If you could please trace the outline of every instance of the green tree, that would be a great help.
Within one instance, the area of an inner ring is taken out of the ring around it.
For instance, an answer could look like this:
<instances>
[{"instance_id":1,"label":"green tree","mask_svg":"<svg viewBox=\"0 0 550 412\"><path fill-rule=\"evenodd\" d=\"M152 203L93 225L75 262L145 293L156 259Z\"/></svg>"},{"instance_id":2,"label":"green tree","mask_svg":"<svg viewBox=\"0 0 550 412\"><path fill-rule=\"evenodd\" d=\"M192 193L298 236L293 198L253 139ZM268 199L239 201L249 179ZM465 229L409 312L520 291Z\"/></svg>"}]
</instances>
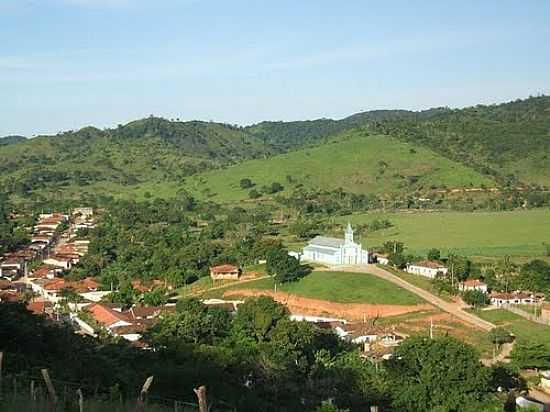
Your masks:
<instances>
[{"instance_id":1,"label":"green tree","mask_svg":"<svg viewBox=\"0 0 550 412\"><path fill-rule=\"evenodd\" d=\"M450 337L430 339L421 336L408 338L395 350L394 355L388 363L386 368L393 398L393 406L395 410L412 412L421 411L462 411L466 409L464 405L470 405L480 402L489 395L490 374L488 369L484 368L479 361L479 355L474 349L460 341Z\"/></svg>"},{"instance_id":2,"label":"green tree","mask_svg":"<svg viewBox=\"0 0 550 412\"><path fill-rule=\"evenodd\" d=\"M499 346L505 343L507 343L512 342L514 338L512 334L506 329L501 327L499 327L492 329L489 333L489 338L490 342Z\"/></svg>"},{"instance_id":3,"label":"green tree","mask_svg":"<svg viewBox=\"0 0 550 412\"><path fill-rule=\"evenodd\" d=\"M307 265L302 265L295 256L290 256L285 248L276 248L268 251L267 256L267 266L266 268L269 275L273 276L276 282L281 283L289 282L298 280L310 273L312 268Z\"/></svg>"},{"instance_id":4,"label":"green tree","mask_svg":"<svg viewBox=\"0 0 550 412\"><path fill-rule=\"evenodd\" d=\"M263 296L247 299L244 303L239 306L239 309L233 323L234 330L238 336L252 339L258 342L265 341L270 331L283 319L288 318L289 313L287 307L275 301L270 297Z\"/></svg>"},{"instance_id":5,"label":"green tree","mask_svg":"<svg viewBox=\"0 0 550 412\"><path fill-rule=\"evenodd\" d=\"M483 307L487 305L490 301L490 300L486 293L479 290L468 290L463 293L462 297L464 301L471 306L475 307L475 308L479 307Z\"/></svg>"},{"instance_id":6,"label":"green tree","mask_svg":"<svg viewBox=\"0 0 550 412\"><path fill-rule=\"evenodd\" d=\"M250 188L254 186L254 184L251 179L247 178L242 178L244 179L241 179L239 184L242 189L246 189Z\"/></svg>"},{"instance_id":7,"label":"green tree","mask_svg":"<svg viewBox=\"0 0 550 412\"><path fill-rule=\"evenodd\" d=\"M433 248L428 251L427 258L428 260L439 261L441 257L441 253L439 249L438 249Z\"/></svg>"}]
</instances>

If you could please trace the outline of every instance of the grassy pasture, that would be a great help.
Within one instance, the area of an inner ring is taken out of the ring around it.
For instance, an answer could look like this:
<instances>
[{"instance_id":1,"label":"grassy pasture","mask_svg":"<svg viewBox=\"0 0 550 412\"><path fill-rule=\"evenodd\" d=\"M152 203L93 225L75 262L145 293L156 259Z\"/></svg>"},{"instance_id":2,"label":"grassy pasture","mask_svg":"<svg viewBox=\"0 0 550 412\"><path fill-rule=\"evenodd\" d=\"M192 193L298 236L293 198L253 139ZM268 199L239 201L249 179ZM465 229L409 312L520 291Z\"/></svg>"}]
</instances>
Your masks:
<instances>
[{"instance_id":1,"label":"grassy pasture","mask_svg":"<svg viewBox=\"0 0 550 412\"><path fill-rule=\"evenodd\" d=\"M492 186L495 182L471 169L443 157L429 150L403 142L388 136L369 135L362 131L351 131L332 141L319 147L307 148L270 158L247 161L225 168L206 172L186 179L186 187L198 196L216 201L226 202L247 199L250 189L241 189L239 183L242 178L251 178L258 188L276 181L284 185L287 193L297 184L312 188L335 189L341 187L350 192L363 193L384 193L432 186L464 187L485 185ZM416 178L416 183L409 185L408 178ZM287 182L287 176L292 176L292 183Z\"/></svg>"},{"instance_id":2,"label":"grassy pasture","mask_svg":"<svg viewBox=\"0 0 550 412\"><path fill-rule=\"evenodd\" d=\"M422 302L421 298L389 282L369 274L359 273L315 271L299 281L281 285L277 284L277 291L282 291L303 297L324 300L340 303L391 304L398 305L414 305ZM231 285L226 288L216 290L204 295L210 297L220 297L226 290L245 289L274 290L275 285L272 277L252 282Z\"/></svg>"},{"instance_id":3,"label":"grassy pasture","mask_svg":"<svg viewBox=\"0 0 550 412\"><path fill-rule=\"evenodd\" d=\"M473 312L481 318L500 326L504 327L514 334L518 342L528 344L550 343L550 327L530 321L522 317L504 309L497 309L493 310L478 310Z\"/></svg>"},{"instance_id":4,"label":"grassy pasture","mask_svg":"<svg viewBox=\"0 0 550 412\"><path fill-rule=\"evenodd\" d=\"M349 220L352 224L363 224L378 219L389 219L395 226L391 228L367 234L362 240L364 245L370 247L383 244L386 240L402 240L413 254L424 255L432 247L440 248L445 254L451 252L471 256L501 256L508 255L520 257L524 256L528 257L543 256L544 252L543 242L550 242L550 211L544 208L536 210L501 212L422 212L400 213L367 213L337 218L335 222L344 223Z\"/></svg>"}]
</instances>

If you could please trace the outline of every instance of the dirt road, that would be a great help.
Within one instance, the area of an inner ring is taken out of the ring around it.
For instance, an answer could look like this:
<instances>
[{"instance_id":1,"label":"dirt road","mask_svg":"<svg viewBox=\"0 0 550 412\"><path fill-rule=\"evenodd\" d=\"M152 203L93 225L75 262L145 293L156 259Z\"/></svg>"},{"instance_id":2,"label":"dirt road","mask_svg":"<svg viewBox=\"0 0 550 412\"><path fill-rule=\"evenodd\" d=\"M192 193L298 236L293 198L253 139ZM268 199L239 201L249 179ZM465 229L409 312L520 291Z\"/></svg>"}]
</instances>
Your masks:
<instances>
[{"instance_id":1,"label":"dirt road","mask_svg":"<svg viewBox=\"0 0 550 412\"><path fill-rule=\"evenodd\" d=\"M391 282L421 297L428 302L463 321L478 327L484 330L489 331L497 326L476 316L463 310L458 303L447 302L442 299L423 289L409 283L399 277L384 269L375 265L356 265L358 266L338 267L338 271L344 271L360 273L368 273L376 276Z\"/></svg>"}]
</instances>

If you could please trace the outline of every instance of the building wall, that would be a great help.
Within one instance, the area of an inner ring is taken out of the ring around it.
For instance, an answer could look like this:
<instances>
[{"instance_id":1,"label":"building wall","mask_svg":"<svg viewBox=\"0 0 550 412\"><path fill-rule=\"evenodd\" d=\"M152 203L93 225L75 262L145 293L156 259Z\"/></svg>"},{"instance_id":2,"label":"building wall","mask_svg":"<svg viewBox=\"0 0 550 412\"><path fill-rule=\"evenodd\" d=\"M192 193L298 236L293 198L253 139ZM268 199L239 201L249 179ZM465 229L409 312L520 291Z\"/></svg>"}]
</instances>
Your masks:
<instances>
[{"instance_id":1,"label":"building wall","mask_svg":"<svg viewBox=\"0 0 550 412\"><path fill-rule=\"evenodd\" d=\"M238 271L237 273L217 274L211 273L211 278L215 280L238 280L239 278L239 276Z\"/></svg>"},{"instance_id":2,"label":"building wall","mask_svg":"<svg viewBox=\"0 0 550 412\"><path fill-rule=\"evenodd\" d=\"M438 273L446 274L447 273L447 269L446 268L434 269L421 266L409 265L406 271L409 273L423 276L434 279Z\"/></svg>"}]
</instances>

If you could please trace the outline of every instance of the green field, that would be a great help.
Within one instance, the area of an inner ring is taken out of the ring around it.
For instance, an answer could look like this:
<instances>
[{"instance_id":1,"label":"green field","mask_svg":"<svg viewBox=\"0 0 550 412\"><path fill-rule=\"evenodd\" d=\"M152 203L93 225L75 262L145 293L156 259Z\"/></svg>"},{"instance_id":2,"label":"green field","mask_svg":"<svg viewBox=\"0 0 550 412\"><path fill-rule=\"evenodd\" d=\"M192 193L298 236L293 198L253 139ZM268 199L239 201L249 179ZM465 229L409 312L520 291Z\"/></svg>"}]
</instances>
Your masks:
<instances>
[{"instance_id":1,"label":"green field","mask_svg":"<svg viewBox=\"0 0 550 412\"><path fill-rule=\"evenodd\" d=\"M432 186L463 187L487 185L492 186L495 182L471 169L443 157L429 150L403 142L388 136L369 135L361 130L346 133L335 140L321 146L292 152L265 159L251 160L229 167L203 173L187 179L186 184L187 188L198 196L216 201L234 201L247 199L250 189L241 189L239 183L242 178L251 178L257 189L276 181L286 186L284 193L289 193L295 185L301 184L309 188L335 189L341 187L350 192L361 193L382 193L414 190L421 187L426 188ZM408 179L413 177L418 180L410 185ZM292 183L288 183L287 176L292 176Z\"/></svg>"},{"instance_id":2,"label":"green field","mask_svg":"<svg viewBox=\"0 0 550 412\"><path fill-rule=\"evenodd\" d=\"M479 310L474 312L479 317L495 324L495 325L504 327L514 334L519 343L534 344L543 343L550 344L550 327L530 321L504 309L496 309L494 310Z\"/></svg>"},{"instance_id":3,"label":"green field","mask_svg":"<svg viewBox=\"0 0 550 412\"><path fill-rule=\"evenodd\" d=\"M281 285L277 284L277 291L283 291L294 295L340 303L390 304L399 305L413 305L422 303L422 299L411 293L391 283L372 275L361 273L335 272L314 272L299 281ZM225 288L206 293L204 297L221 297L226 290L245 289L274 290L275 285L272 278L247 283L231 285Z\"/></svg>"},{"instance_id":4,"label":"green field","mask_svg":"<svg viewBox=\"0 0 550 412\"><path fill-rule=\"evenodd\" d=\"M363 224L378 219L389 219L395 227L367 234L362 240L364 245L369 247L381 245L387 240L402 240L412 254L425 255L430 248L440 248L445 254L449 252L470 256L544 256L543 242L550 242L550 210L544 209L523 211L501 212L427 212L395 213L367 213L338 218L334 221L341 223L349 221L353 224Z\"/></svg>"}]
</instances>

